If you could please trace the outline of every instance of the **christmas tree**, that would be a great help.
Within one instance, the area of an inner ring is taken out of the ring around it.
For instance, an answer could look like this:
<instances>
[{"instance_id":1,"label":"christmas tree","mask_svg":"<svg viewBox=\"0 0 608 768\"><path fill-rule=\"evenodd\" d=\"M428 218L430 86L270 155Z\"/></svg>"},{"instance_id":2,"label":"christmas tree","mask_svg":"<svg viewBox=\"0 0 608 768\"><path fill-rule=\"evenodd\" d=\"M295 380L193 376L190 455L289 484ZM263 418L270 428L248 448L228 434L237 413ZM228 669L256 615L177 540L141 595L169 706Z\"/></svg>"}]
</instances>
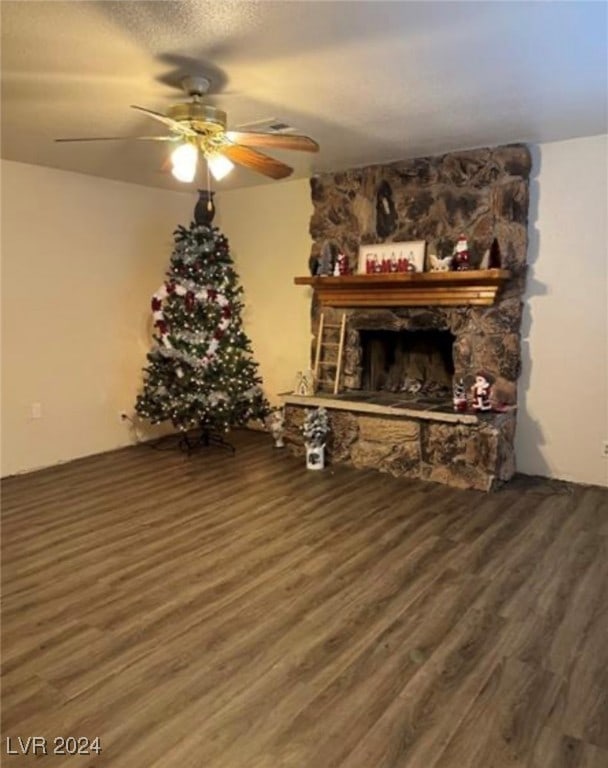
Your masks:
<instances>
[{"instance_id":1,"label":"christmas tree","mask_svg":"<svg viewBox=\"0 0 608 768\"><path fill-rule=\"evenodd\" d=\"M234 426L241 426L253 419L263 419L270 411L252 355L251 344L242 327L242 290L233 266L227 239L215 226L192 222L188 228L181 226L174 232L175 243L166 280L152 298L155 345L148 354L142 393L137 397L135 409L139 415L153 423L170 421L181 430L200 428L204 435L224 433Z\"/></svg>"}]
</instances>

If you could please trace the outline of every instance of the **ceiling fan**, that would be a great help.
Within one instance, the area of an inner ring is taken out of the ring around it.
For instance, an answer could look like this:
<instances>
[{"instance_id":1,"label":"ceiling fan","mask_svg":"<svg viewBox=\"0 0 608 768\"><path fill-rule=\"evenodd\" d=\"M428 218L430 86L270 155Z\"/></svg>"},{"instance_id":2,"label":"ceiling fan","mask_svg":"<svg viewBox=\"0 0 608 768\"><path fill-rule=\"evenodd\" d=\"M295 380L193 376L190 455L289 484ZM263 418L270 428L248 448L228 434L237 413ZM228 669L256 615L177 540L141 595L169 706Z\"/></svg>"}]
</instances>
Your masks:
<instances>
[{"instance_id":1,"label":"ceiling fan","mask_svg":"<svg viewBox=\"0 0 608 768\"><path fill-rule=\"evenodd\" d=\"M172 174L181 181L190 182L194 180L199 153L203 155L214 178L219 181L237 164L274 179L281 179L290 175L294 169L284 163L271 157L255 148L260 147L272 149L317 152L320 147L314 140L305 135L263 132L227 130L227 117L224 111L202 102L209 89L211 80L202 76L189 76L182 79L182 87L191 100L171 105L165 114L139 106L131 105L135 109L160 122L169 128L169 134L157 136L59 138L55 142L108 141L126 139L150 141L166 141L177 145L171 154Z\"/></svg>"}]
</instances>

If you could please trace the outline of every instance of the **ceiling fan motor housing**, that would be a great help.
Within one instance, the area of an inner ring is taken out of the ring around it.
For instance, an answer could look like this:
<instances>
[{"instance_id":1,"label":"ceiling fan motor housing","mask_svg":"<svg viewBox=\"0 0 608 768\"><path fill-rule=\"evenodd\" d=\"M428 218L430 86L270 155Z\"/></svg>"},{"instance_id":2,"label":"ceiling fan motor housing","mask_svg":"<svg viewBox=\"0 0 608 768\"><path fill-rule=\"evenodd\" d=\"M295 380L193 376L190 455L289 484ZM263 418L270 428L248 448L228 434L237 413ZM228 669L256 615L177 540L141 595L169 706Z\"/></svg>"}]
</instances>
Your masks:
<instances>
[{"instance_id":1,"label":"ceiling fan motor housing","mask_svg":"<svg viewBox=\"0 0 608 768\"><path fill-rule=\"evenodd\" d=\"M198 131L213 133L226 130L227 122L227 116L225 112L210 105L206 105L199 102L188 102L173 105L168 109L167 113L170 118L179 122L188 122L193 123L193 128Z\"/></svg>"}]
</instances>

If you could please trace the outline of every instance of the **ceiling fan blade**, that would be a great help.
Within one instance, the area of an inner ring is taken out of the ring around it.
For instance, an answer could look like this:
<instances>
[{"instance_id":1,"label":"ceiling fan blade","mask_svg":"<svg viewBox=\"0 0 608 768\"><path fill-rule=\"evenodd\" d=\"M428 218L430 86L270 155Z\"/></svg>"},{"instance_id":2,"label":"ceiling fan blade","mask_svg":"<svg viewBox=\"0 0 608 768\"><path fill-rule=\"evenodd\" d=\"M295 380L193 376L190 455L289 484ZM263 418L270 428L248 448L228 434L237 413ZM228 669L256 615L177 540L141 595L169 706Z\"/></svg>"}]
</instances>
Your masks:
<instances>
[{"instance_id":1,"label":"ceiling fan blade","mask_svg":"<svg viewBox=\"0 0 608 768\"><path fill-rule=\"evenodd\" d=\"M294 134L284 134L264 132L238 131L228 131L227 136L230 140L238 144L249 146L259 146L279 149L315 152L319 151L319 145L314 140L307 136Z\"/></svg>"},{"instance_id":2,"label":"ceiling fan blade","mask_svg":"<svg viewBox=\"0 0 608 768\"><path fill-rule=\"evenodd\" d=\"M258 151L247 147L236 144L227 144L221 147L221 153L225 155L235 163L246 167L274 179L281 179L290 175L294 170L285 164Z\"/></svg>"},{"instance_id":3,"label":"ceiling fan blade","mask_svg":"<svg viewBox=\"0 0 608 768\"><path fill-rule=\"evenodd\" d=\"M173 119L165 115L146 108L135 105L130 105L132 108L141 112L152 118L161 122L169 127L173 130L183 135L194 136L198 135L194 130L184 123Z\"/></svg>"},{"instance_id":4,"label":"ceiling fan blade","mask_svg":"<svg viewBox=\"0 0 608 768\"><path fill-rule=\"evenodd\" d=\"M179 140L179 137L169 135L165 136L135 136L113 137L90 137L62 138L53 140L58 143L65 142L81 142L104 141L133 140L158 141L175 141Z\"/></svg>"}]
</instances>

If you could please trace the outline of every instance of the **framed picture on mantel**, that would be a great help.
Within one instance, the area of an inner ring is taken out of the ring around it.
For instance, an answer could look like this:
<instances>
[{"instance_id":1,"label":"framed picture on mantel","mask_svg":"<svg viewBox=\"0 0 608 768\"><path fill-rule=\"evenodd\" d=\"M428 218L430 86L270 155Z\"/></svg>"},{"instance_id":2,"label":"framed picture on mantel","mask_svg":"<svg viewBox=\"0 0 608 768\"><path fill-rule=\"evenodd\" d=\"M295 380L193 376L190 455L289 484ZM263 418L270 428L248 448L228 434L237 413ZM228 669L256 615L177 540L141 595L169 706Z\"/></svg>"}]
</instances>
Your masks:
<instances>
[{"instance_id":1,"label":"framed picture on mantel","mask_svg":"<svg viewBox=\"0 0 608 768\"><path fill-rule=\"evenodd\" d=\"M395 272L412 271L412 267L403 267L406 263L413 266L413 272L424 272L426 240L419 241L409 241L361 245L359 249L358 268L358 273L365 274L372 272L390 271ZM372 269L368 268L368 262L374 265ZM391 265L382 269L382 263Z\"/></svg>"}]
</instances>

